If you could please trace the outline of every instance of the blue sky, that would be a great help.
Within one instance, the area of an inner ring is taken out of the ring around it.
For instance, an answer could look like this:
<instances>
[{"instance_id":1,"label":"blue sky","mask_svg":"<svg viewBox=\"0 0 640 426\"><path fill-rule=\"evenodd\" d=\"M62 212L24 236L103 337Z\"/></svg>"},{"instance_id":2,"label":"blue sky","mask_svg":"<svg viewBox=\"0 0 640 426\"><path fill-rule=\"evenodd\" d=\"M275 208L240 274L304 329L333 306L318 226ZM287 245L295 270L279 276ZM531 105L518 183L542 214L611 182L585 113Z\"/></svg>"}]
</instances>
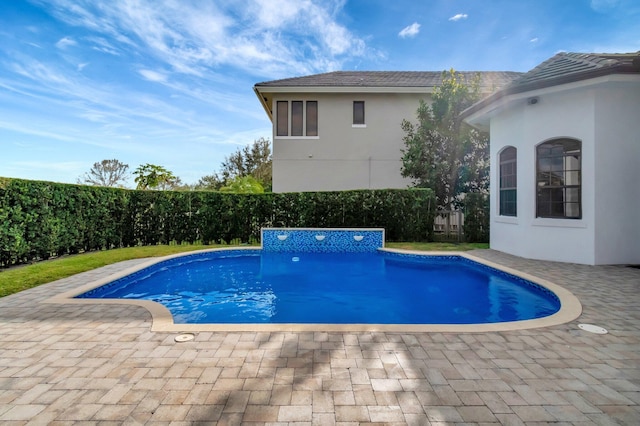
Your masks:
<instances>
[{"instance_id":1,"label":"blue sky","mask_svg":"<svg viewBox=\"0 0 640 426\"><path fill-rule=\"evenodd\" d=\"M188 184L218 170L225 156L260 137L271 137L270 122L252 90L254 83L281 78L339 70L412 70L439 71L451 68L468 71L494 70L527 71L558 52L631 52L640 50L640 3L636 0L171 0L5 0L0 7L0 176L74 183L98 161L115 158L129 165L131 171L146 162L166 167Z\"/></svg>"}]
</instances>

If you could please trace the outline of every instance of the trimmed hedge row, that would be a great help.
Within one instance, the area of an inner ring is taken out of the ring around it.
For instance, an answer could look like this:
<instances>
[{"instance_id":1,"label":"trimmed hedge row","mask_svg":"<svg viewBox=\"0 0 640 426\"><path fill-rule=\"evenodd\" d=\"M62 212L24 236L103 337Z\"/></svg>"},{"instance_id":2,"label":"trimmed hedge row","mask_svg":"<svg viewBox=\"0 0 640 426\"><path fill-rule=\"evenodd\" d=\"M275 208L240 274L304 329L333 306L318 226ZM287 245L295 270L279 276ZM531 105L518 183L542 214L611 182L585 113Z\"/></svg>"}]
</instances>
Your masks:
<instances>
[{"instance_id":1,"label":"trimmed hedge row","mask_svg":"<svg viewBox=\"0 0 640 426\"><path fill-rule=\"evenodd\" d=\"M0 179L0 267L41 259L46 259L54 255L101 249L111 247L119 247L124 244L121 228L127 209L127 194L123 190L20 180L16 179Z\"/></svg>"},{"instance_id":2,"label":"trimmed hedge row","mask_svg":"<svg viewBox=\"0 0 640 426\"><path fill-rule=\"evenodd\" d=\"M435 199L432 191L423 189L397 190L370 190L274 194L234 194L198 191L141 191L0 178L0 267L44 259L58 255L129 246L179 243L228 243L233 240L245 242L259 241L261 227L385 227L387 241L432 241Z\"/></svg>"}]
</instances>

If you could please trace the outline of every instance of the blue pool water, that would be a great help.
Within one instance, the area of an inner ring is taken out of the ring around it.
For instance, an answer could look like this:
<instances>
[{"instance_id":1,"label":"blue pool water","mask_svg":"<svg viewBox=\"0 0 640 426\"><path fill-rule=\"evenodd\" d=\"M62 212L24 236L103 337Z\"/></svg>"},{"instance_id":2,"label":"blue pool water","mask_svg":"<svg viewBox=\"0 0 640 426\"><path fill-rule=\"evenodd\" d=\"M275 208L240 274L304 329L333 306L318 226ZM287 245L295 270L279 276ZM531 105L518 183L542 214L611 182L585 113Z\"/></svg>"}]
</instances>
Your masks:
<instances>
[{"instance_id":1,"label":"blue pool water","mask_svg":"<svg viewBox=\"0 0 640 426\"><path fill-rule=\"evenodd\" d=\"M559 310L560 302L553 293L539 285L458 256L417 256L388 253L265 253L258 250L237 250L195 254L167 260L78 296L82 298L118 298L151 300L165 305L171 312L175 323L274 323L401 324L468 324L502 322L539 318L551 315Z\"/></svg>"}]
</instances>

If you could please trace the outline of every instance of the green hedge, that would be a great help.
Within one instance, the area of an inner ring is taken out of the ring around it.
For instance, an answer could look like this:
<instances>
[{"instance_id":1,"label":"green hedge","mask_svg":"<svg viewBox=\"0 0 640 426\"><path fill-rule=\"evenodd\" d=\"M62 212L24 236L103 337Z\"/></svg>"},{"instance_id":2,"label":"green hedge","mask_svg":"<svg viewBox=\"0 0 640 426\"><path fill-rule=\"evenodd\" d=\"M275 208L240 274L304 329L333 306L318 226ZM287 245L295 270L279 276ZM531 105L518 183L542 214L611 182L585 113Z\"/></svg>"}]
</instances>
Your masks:
<instances>
[{"instance_id":1,"label":"green hedge","mask_svg":"<svg viewBox=\"0 0 640 426\"><path fill-rule=\"evenodd\" d=\"M259 242L261 227L385 227L387 241L431 241L433 237L433 225L435 201L432 191L423 189L397 190L371 190L274 194L236 194L196 191L141 191L0 178L0 267L49 258L57 255L130 246L178 243L228 243L232 241Z\"/></svg>"}]
</instances>

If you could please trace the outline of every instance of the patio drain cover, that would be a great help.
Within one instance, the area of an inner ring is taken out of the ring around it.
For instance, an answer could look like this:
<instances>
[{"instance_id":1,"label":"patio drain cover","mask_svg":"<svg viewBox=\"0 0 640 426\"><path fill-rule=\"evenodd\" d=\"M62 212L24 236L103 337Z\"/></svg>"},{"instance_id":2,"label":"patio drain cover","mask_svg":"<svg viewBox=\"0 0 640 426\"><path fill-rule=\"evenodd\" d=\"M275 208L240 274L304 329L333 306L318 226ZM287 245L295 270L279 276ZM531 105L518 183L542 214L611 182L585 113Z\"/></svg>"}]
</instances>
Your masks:
<instances>
[{"instance_id":1,"label":"patio drain cover","mask_svg":"<svg viewBox=\"0 0 640 426\"><path fill-rule=\"evenodd\" d=\"M185 334L181 334L175 337L174 340L179 343L190 341L194 339L194 334L187 333Z\"/></svg>"},{"instance_id":2,"label":"patio drain cover","mask_svg":"<svg viewBox=\"0 0 640 426\"><path fill-rule=\"evenodd\" d=\"M607 330L601 327L595 325L589 324L579 324L578 327L583 330L589 332L597 334L607 334L608 332Z\"/></svg>"}]
</instances>

